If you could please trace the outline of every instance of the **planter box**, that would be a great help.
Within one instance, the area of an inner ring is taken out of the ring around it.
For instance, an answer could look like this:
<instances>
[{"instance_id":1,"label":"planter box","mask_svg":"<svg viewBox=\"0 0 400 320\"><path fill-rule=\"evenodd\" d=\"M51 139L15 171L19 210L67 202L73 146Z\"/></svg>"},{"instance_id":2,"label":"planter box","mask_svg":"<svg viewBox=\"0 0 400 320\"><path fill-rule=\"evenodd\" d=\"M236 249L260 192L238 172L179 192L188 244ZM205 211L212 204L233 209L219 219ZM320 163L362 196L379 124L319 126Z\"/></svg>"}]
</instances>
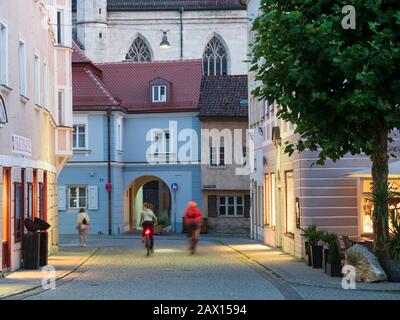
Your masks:
<instances>
[{"instance_id":1,"label":"planter box","mask_svg":"<svg viewBox=\"0 0 400 320\"><path fill-rule=\"evenodd\" d=\"M382 266L387 275L388 279L388 281L395 282L400 282L400 261L387 259L382 262Z\"/></svg>"},{"instance_id":2,"label":"planter box","mask_svg":"<svg viewBox=\"0 0 400 320\"><path fill-rule=\"evenodd\" d=\"M311 246L311 253L312 267L315 268L322 268L323 252L323 246L315 245L317 246Z\"/></svg>"},{"instance_id":3,"label":"planter box","mask_svg":"<svg viewBox=\"0 0 400 320\"><path fill-rule=\"evenodd\" d=\"M328 259L329 249L325 248L323 250L323 266L324 272L328 273L327 272L327 267Z\"/></svg>"},{"instance_id":4,"label":"planter box","mask_svg":"<svg viewBox=\"0 0 400 320\"><path fill-rule=\"evenodd\" d=\"M342 266L340 264L336 265L332 265L328 263L326 265L326 272L329 276L334 277L341 277L342 275Z\"/></svg>"}]
</instances>

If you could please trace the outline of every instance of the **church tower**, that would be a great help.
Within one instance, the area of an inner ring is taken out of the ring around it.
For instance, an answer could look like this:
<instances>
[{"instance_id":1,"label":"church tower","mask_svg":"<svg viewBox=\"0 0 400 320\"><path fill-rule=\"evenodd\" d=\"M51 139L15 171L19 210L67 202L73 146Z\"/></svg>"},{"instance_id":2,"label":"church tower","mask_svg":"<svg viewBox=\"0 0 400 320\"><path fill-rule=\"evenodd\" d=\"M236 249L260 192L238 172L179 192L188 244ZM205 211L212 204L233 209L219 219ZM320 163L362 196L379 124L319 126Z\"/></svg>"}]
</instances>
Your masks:
<instances>
[{"instance_id":1,"label":"church tower","mask_svg":"<svg viewBox=\"0 0 400 320\"><path fill-rule=\"evenodd\" d=\"M107 36L108 38L107 21L107 0L76 0L76 11L77 17L76 22L78 44L82 46L85 53L89 58L95 62L107 62L108 49Z\"/></svg>"}]
</instances>

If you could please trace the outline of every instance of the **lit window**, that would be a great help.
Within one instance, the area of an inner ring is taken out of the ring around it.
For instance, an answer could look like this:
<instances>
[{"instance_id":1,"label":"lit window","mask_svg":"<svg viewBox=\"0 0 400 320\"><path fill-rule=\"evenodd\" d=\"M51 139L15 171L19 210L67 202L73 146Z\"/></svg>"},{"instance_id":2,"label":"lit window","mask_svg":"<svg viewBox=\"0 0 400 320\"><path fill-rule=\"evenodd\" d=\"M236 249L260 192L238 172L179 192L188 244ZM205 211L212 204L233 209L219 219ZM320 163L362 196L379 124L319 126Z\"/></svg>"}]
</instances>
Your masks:
<instances>
[{"instance_id":1,"label":"lit window","mask_svg":"<svg viewBox=\"0 0 400 320\"><path fill-rule=\"evenodd\" d=\"M86 147L86 126L84 125L74 125L73 128L73 148L76 149L85 149Z\"/></svg>"},{"instance_id":2,"label":"lit window","mask_svg":"<svg viewBox=\"0 0 400 320\"><path fill-rule=\"evenodd\" d=\"M286 187L285 191L286 213L286 233L293 233L295 232L296 224L295 203L294 188L294 179L292 170L287 172L285 172L285 179Z\"/></svg>"},{"instance_id":3,"label":"lit window","mask_svg":"<svg viewBox=\"0 0 400 320\"><path fill-rule=\"evenodd\" d=\"M73 187L68 187L68 200L69 208L72 209L86 208L87 206L87 190L86 186L75 186Z\"/></svg>"},{"instance_id":4,"label":"lit window","mask_svg":"<svg viewBox=\"0 0 400 320\"><path fill-rule=\"evenodd\" d=\"M0 23L0 84L4 85L8 85L8 41L7 28L5 24Z\"/></svg>"},{"instance_id":5,"label":"lit window","mask_svg":"<svg viewBox=\"0 0 400 320\"><path fill-rule=\"evenodd\" d=\"M155 103L166 102L167 100L167 89L166 85L154 85L152 89L152 102Z\"/></svg>"}]
</instances>

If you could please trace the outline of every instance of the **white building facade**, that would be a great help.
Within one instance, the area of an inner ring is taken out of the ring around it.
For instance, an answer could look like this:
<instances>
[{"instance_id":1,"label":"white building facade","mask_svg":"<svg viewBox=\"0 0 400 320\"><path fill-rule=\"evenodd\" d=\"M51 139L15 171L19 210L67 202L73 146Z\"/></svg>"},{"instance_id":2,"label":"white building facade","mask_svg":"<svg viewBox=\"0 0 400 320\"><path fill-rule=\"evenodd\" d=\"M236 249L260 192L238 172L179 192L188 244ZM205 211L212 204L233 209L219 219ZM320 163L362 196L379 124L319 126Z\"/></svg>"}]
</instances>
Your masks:
<instances>
[{"instance_id":1,"label":"white building facade","mask_svg":"<svg viewBox=\"0 0 400 320\"><path fill-rule=\"evenodd\" d=\"M143 61L192 59L199 59L204 58L204 70L206 75L228 75L247 74L246 60L247 48L247 23L246 6L239 0L198 1L194 4L188 4L183 1L138 1L124 2L113 0L95 0L91 1L75 0L73 20L75 41L83 48L86 55L94 62L120 62L126 60ZM165 31L170 48L159 48Z\"/></svg>"},{"instance_id":2,"label":"white building facade","mask_svg":"<svg viewBox=\"0 0 400 320\"><path fill-rule=\"evenodd\" d=\"M0 75L0 217L2 246L0 248L0 271L15 270L23 266L22 245L27 231L24 225L26 219L40 218L47 221L51 226L49 230L48 250L57 249L58 241L57 197L56 193L57 177L66 162L72 154L71 144L72 130L71 33L71 0L17 0L0 2Z\"/></svg>"}]
</instances>

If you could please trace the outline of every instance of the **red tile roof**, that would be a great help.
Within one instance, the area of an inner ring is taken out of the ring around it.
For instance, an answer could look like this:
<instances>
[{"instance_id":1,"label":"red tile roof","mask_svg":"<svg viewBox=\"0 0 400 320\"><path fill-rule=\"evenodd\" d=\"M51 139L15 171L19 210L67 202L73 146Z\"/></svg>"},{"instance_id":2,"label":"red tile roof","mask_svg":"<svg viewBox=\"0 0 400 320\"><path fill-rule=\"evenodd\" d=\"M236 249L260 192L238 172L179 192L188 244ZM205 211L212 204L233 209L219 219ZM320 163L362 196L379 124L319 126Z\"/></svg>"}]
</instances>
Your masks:
<instances>
[{"instance_id":1,"label":"red tile roof","mask_svg":"<svg viewBox=\"0 0 400 320\"><path fill-rule=\"evenodd\" d=\"M120 99L123 106L130 112L158 112L181 111L193 111L197 110L199 100L202 75L202 64L201 60L184 60L182 61L163 61L136 63L132 62L110 63L100 64L96 65L102 70L102 80L112 94ZM169 103L156 104L152 104L150 100L150 81L157 78L161 78L171 82L171 96Z\"/></svg>"},{"instance_id":2,"label":"red tile roof","mask_svg":"<svg viewBox=\"0 0 400 320\"><path fill-rule=\"evenodd\" d=\"M190 111L196 111L198 107L202 75L202 60L168 61L146 62L141 63L129 62L95 64L88 59L79 47L73 42L74 51L72 56L73 74L73 102L74 110L103 110L110 106L134 113L159 112ZM160 77L171 83L170 95L168 103L152 104L150 100L150 81Z\"/></svg>"},{"instance_id":3,"label":"red tile roof","mask_svg":"<svg viewBox=\"0 0 400 320\"><path fill-rule=\"evenodd\" d=\"M73 75L72 79L73 87L73 104L74 110L92 110L104 109L110 106L116 107L120 106L118 102L109 92L102 82L96 75L96 74L86 67L81 68L73 68Z\"/></svg>"}]
</instances>

